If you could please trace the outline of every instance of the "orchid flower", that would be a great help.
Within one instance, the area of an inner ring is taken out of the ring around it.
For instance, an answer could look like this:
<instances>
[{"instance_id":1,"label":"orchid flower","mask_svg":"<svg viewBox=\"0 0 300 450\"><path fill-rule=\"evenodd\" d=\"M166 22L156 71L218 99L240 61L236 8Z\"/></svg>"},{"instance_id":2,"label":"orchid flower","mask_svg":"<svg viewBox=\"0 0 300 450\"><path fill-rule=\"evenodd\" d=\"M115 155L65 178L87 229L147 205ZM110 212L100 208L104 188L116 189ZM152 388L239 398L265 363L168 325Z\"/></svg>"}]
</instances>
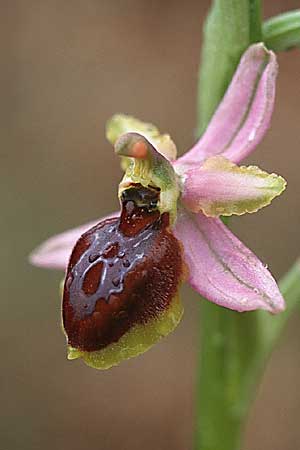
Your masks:
<instances>
[{"instance_id":1,"label":"orchid flower","mask_svg":"<svg viewBox=\"0 0 300 450\"><path fill-rule=\"evenodd\" d=\"M177 292L184 279L206 299L224 307L241 312L262 309L276 314L284 309L284 301L273 277L266 267L223 223L220 217L255 212L267 205L285 189L286 183L282 177L267 173L255 166L237 166L239 162L256 148L269 126L274 103L277 68L276 57L261 44L255 44L245 52L228 89L202 138L183 156L176 160L176 147L169 135L161 135L156 127L125 115L116 115L107 124L107 136L121 159L125 174L119 186L121 212L89 223L50 238L30 255L31 262L37 266L66 270L63 298L63 324L68 343L68 359L82 358L90 366L103 369L144 352L161 338L171 332L180 321L183 309Z\"/></svg>"}]
</instances>

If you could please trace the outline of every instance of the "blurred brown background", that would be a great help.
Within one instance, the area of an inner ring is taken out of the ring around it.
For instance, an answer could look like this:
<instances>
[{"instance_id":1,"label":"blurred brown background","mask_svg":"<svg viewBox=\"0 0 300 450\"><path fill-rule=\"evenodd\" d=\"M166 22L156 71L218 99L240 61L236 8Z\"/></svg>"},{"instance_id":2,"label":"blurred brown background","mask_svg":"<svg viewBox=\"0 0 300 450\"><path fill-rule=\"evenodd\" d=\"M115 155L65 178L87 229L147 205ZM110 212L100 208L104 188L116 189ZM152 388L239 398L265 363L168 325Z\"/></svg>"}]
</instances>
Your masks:
<instances>
[{"instance_id":1,"label":"blurred brown background","mask_svg":"<svg viewBox=\"0 0 300 450\"><path fill-rule=\"evenodd\" d=\"M50 235L109 212L117 207L116 188L121 174L118 161L104 137L104 122L115 112L126 112L156 123L162 130L170 132L182 153L192 144L196 115L195 99L202 24L210 1L148 0L59 0L1 0L1 9L1 148L0 152L1 200L1 294L0 450L120 450L179 450L192 449L196 351L198 344L198 320L199 302L190 289L184 288L186 314L183 322L175 333L142 357L124 363L108 372L96 372L79 361L67 362L65 355L65 340L60 328L60 307L58 293L59 273L40 270L29 266L25 257L34 247ZM300 51L292 51L279 57L280 65L277 100L272 129L251 160L267 170L279 172L289 180L287 193L257 215L232 220L234 230L271 268L278 278L300 254L299 226L300 222L299 196L300 140L299 128L300 106ZM243 450L295 450L300 448L300 307L298 316L294 317L268 367L248 424ZM281 1L265 0L265 17L300 5L298 0Z\"/></svg>"}]
</instances>

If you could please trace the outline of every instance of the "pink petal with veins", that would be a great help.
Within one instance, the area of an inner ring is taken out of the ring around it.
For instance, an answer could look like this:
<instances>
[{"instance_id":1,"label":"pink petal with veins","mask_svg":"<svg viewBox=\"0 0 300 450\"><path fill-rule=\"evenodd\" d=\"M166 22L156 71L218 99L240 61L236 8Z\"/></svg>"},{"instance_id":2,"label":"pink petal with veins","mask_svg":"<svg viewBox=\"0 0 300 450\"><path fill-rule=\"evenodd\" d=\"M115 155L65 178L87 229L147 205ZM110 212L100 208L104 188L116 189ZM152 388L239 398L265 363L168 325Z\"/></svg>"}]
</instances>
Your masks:
<instances>
[{"instance_id":1,"label":"pink petal with veins","mask_svg":"<svg viewBox=\"0 0 300 450\"><path fill-rule=\"evenodd\" d=\"M175 236L182 242L185 252L185 258L190 271L188 280L192 287L207 299L219 305L239 312L260 309L264 309L273 313L278 313L284 309L284 300L272 275L257 257L235 237L219 219L205 217L202 213L195 214L180 210L175 228Z\"/></svg>"},{"instance_id":2,"label":"pink petal with veins","mask_svg":"<svg viewBox=\"0 0 300 450\"><path fill-rule=\"evenodd\" d=\"M182 201L186 208L193 212L203 212L206 216L215 217L222 215L229 216L233 214L239 215L256 212L261 208L269 205L274 198L282 193L286 185L285 179L275 174L269 174L254 166L238 166L221 156L215 156L207 159L200 168L189 169L185 174L182 195Z\"/></svg>"},{"instance_id":3,"label":"pink petal with veins","mask_svg":"<svg viewBox=\"0 0 300 450\"><path fill-rule=\"evenodd\" d=\"M267 50L262 43L251 46L243 55L229 87L223 99L215 113L204 135L189 152L175 162L175 167L181 166L180 171L193 165L198 165L211 156L221 155L234 162L239 162L255 149L261 140L269 126L275 99L275 84L277 72L277 65L275 53Z\"/></svg>"}]
</instances>

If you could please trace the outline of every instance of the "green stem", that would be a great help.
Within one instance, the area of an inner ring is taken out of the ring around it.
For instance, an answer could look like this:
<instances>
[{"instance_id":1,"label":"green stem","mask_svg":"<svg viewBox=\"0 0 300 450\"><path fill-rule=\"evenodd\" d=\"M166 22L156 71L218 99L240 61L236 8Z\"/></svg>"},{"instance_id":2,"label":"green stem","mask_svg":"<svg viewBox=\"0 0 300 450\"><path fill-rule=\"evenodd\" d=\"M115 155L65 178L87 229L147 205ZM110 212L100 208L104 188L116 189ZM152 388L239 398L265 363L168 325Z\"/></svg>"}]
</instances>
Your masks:
<instances>
[{"instance_id":1,"label":"green stem","mask_svg":"<svg viewBox=\"0 0 300 450\"><path fill-rule=\"evenodd\" d=\"M198 389L198 408L196 446L197 450L239 450L245 421L258 382L264 367L280 334L290 315L300 301L300 264L297 262L279 284L287 303L287 310L276 317L262 311L241 314L221 308L204 300L201 305L201 336L200 373Z\"/></svg>"},{"instance_id":2,"label":"green stem","mask_svg":"<svg viewBox=\"0 0 300 450\"><path fill-rule=\"evenodd\" d=\"M295 307L300 300L300 266L297 262L279 284L287 303L287 311L275 317L263 311L242 314L221 308L205 300L201 301L201 351L199 361L199 370L197 395L196 450L240 450L243 428L257 385L266 363L282 330ZM261 40L261 9L259 0L215 0L205 25L201 70L199 74L199 118L198 129L199 133L205 129L212 115L223 96L243 52L251 43ZM264 27L264 31L271 36L277 29L283 30L282 24L275 21ZM293 16L291 23L297 21L297 17Z\"/></svg>"},{"instance_id":3,"label":"green stem","mask_svg":"<svg viewBox=\"0 0 300 450\"><path fill-rule=\"evenodd\" d=\"M241 446L242 434L246 418L259 381L266 363L288 319L300 300L300 263L297 262L279 284L287 305L286 311L276 316L260 311L242 314L221 308L205 300L201 301L201 351L199 361L199 370L197 395L196 450L239 450ZM252 43L262 39L261 26L261 10L259 0L214 0L205 26L201 70L199 74L199 115L198 132L201 133L206 127L212 115L223 96L243 52ZM264 26L264 35L267 39L268 44L274 48L290 45L298 40L299 14L298 11L269 20Z\"/></svg>"},{"instance_id":4,"label":"green stem","mask_svg":"<svg viewBox=\"0 0 300 450\"><path fill-rule=\"evenodd\" d=\"M196 450L239 450L243 428L258 378L274 344L275 338L283 324L284 318L276 319L263 312L255 312L242 314L221 308L204 300L201 305L201 347L197 399ZM261 23L261 8L259 0L215 0L213 4L205 25L201 69L199 76L199 134L205 129L212 115L224 94L242 54L250 44L262 40ZM300 297L299 267L297 265L293 272L284 281L283 290L288 285L286 296Z\"/></svg>"},{"instance_id":5,"label":"green stem","mask_svg":"<svg viewBox=\"0 0 300 450\"><path fill-rule=\"evenodd\" d=\"M295 10L293 11L287 12L271 18L264 22L263 27L263 37L267 47L275 51L279 51L288 50L294 47L300 47L300 10Z\"/></svg>"},{"instance_id":6,"label":"green stem","mask_svg":"<svg viewBox=\"0 0 300 450\"><path fill-rule=\"evenodd\" d=\"M198 391L198 403L199 407L196 440L197 444L196 448L200 450L234 450L239 449L243 422L247 411L246 404L243 398L245 393L244 387L248 382L248 374L259 345L259 341L254 314L240 314L232 311L226 310L204 300L201 305L201 332L200 375Z\"/></svg>"}]
</instances>

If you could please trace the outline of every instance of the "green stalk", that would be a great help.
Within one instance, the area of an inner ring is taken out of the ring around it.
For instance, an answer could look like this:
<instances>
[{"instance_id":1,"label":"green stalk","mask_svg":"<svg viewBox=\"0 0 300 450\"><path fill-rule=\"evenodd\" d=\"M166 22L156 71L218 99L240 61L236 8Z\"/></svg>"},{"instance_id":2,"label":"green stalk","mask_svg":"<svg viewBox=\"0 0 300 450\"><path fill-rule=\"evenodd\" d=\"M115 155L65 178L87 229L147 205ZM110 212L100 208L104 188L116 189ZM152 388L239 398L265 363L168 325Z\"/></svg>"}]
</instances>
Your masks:
<instances>
[{"instance_id":1,"label":"green stalk","mask_svg":"<svg viewBox=\"0 0 300 450\"><path fill-rule=\"evenodd\" d=\"M279 284L287 305L286 311L276 316L260 311L242 314L221 308L205 300L201 301L201 346L197 392L196 450L240 450L243 430L248 412L265 365L290 315L300 300L300 263L297 262ZM201 67L199 74L199 94L198 109L199 113L198 130L199 134L205 129L212 115L223 96L244 50L252 43L262 39L261 24L261 9L259 0L215 0L213 4L205 25ZM291 16L285 16L283 21L275 19L264 26L264 32L271 42L271 37L279 34L283 35L289 22L289 39L295 35L291 31L298 19L298 14Z\"/></svg>"},{"instance_id":2,"label":"green stalk","mask_svg":"<svg viewBox=\"0 0 300 450\"><path fill-rule=\"evenodd\" d=\"M279 51L288 50L295 47L300 47L300 10L296 10L288 12L276 16L269 19L263 24L263 38L265 43L267 47L275 51Z\"/></svg>"},{"instance_id":3,"label":"green stalk","mask_svg":"<svg viewBox=\"0 0 300 450\"><path fill-rule=\"evenodd\" d=\"M201 346L197 396L196 450L239 450L245 420L254 391L255 383L270 352L274 325L270 324L264 329L264 322L267 315L255 312L242 314L224 309L204 300L201 304ZM260 0L214 0L204 28L204 39L199 77L199 95L198 108L199 114L198 133L203 132L226 90L242 54L250 44L262 40ZM268 340L264 330L269 329Z\"/></svg>"},{"instance_id":4,"label":"green stalk","mask_svg":"<svg viewBox=\"0 0 300 450\"><path fill-rule=\"evenodd\" d=\"M205 300L201 303L201 345L199 383L197 396L198 408L196 443L196 450L239 450L246 418L255 393L255 388L259 381L266 363L283 328L291 314L300 301L300 263L297 261L280 283L280 288L287 304L287 310L276 317L262 311L241 314L221 308Z\"/></svg>"},{"instance_id":5,"label":"green stalk","mask_svg":"<svg viewBox=\"0 0 300 450\"><path fill-rule=\"evenodd\" d=\"M196 449L201 450L239 450L244 420L247 412L248 399L245 399L245 394L249 392L251 381L250 373L259 348L260 342L256 317L253 313L243 314L223 309L203 299L201 307L201 337L200 374L198 390L198 416L196 440Z\"/></svg>"}]
</instances>

